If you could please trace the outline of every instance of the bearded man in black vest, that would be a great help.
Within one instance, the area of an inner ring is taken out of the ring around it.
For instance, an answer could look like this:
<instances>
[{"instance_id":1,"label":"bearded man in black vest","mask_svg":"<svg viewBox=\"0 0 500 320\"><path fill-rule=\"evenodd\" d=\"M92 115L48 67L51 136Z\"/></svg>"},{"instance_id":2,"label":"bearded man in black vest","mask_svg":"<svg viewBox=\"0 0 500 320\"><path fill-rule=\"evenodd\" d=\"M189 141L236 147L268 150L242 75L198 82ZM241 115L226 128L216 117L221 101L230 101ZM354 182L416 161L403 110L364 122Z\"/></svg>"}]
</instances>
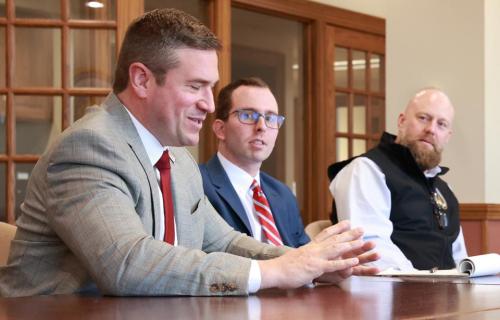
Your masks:
<instances>
[{"instance_id":1,"label":"bearded man in black vest","mask_svg":"<svg viewBox=\"0 0 500 320\"><path fill-rule=\"evenodd\" d=\"M427 88L418 92L409 102L404 112L399 115L397 137L386 132L382 135L379 145L360 156L333 164L327 169L331 180L330 189L335 200L332 220L350 220L353 227L362 226L365 231L365 239L374 241L381 256L380 260L374 263L382 270L390 267L402 270L441 268L446 269L454 268L457 261L467 256L466 249L460 223L458 200L442 177L450 169L439 166L443 149L451 137L454 107L446 94L435 88Z\"/></svg>"}]
</instances>

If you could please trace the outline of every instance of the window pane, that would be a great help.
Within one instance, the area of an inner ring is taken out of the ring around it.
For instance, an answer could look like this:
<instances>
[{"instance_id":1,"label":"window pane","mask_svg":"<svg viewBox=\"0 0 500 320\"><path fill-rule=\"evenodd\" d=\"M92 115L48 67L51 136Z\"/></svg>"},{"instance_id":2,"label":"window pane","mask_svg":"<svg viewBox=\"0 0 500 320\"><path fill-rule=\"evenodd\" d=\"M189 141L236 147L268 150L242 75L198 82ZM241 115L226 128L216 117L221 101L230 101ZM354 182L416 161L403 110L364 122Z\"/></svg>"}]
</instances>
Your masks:
<instances>
[{"instance_id":1,"label":"window pane","mask_svg":"<svg viewBox=\"0 0 500 320\"><path fill-rule=\"evenodd\" d=\"M99 106L105 98L105 96L70 96L70 115L71 123L81 118L85 113L87 108L91 106Z\"/></svg>"},{"instance_id":2,"label":"window pane","mask_svg":"<svg viewBox=\"0 0 500 320\"><path fill-rule=\"evenodd\" d=\"M50 142L57 134L61 132L62 107L61 102L61 97L43 96L14 96L14 106L16 133L16 154L41 154Z\"/></svg>"},{"instance_id":3,"label":"window pane","mask_svg":"<svg viewBox=\"0 0 500 320\"><path fill-rule=\"evenodd\" d=\"M6 152L6 100L6 96L4 95L0 95L0 154L5 154Z\"/></svg>"},{"instance_id":4,"label":"window pane","mask_svg":"<svg viewBox=\"0 0 500 320\"><path fill-rule=\"evenodd\" d=\"M14 0L15 8L15 14L17 18L33 18L56 19L61 19L61 0L45 0L41 1L25 0Z\"/></svg>"},{"instance_id":5,"label":"window pane","mask_svg":"<svg viewBox=\"0 0 500 320\"><path fill-rule=\"evenodd\" d=\"M208 10L207 5L209 1L203 0L145 0L144 3L145 12L150 11L157 8L175 8L183 11L190 14L198 19L203 23L207 25L208 23L208 16L207 14Z\"/></svg>"},{"instance_id":6,"label":"window pane","mask_svg":"<svg viewBox=\"0 0 500 320\"><path fill-rule=\"evenodd\" d=\"M339 87L348 88L348 50L345 48L335 47L335 60L334 64L335 82L335 87Z\"/></svg>"},{"instance_id":7,"label":"window pane","mask_svg":"<svg viewBox=\"0 0 500 320\"><path fill-rule=\"evenodd\" d=\"M35 28L15 27L16 51L16 69L14 72L14 86L34 86L61 87L61 31L57 28Z\"/></svg>"},{"instance_id":8,"label":"window pane","mask_svg":"<svg viewBox=\"0 0 500 320\"><path fill-rule=\"evenodd\" d=\"M116 5L115 0L102 0L98 1L78 0L70 0L70 19L97 20L116 20Z\"/></svg>"},{"instance_id":9,"label":"window pane","mask_svg":"<svg viewBox=\"0 0 500 320\"><path fill-rule=\"evenodd\" d=\"M6 221L6 166L7 168L6 163L4 163L0 162L0 221Z\"/></svg>"},{"instance_id":10,"label":"window pane","mask_svg":"<svg viewBox=\"0 0 500 320\"><path fill-rule=\"evenodd\" d=\"M380 136L384 130L385 126L384 119L385 121L385 113L384 100L380 98L377 98L373 97L372 99L371 118L371 134L376 134L374 135Z\"/></svg>"},{"instance_id":11,"label":"window pane","mask_svg":"<svg viewBox=\"0 0 500 320\"><path fill-rule=\"evenodd\" d=\"M304 84L303 45L304 41L303 26L300 22L258 13L232 7L232 41L231 67L233 80L244 77L255 76L262 78L270 87L279 104L279 112L287 117L285 124L281 129L273 152L269 158L263 163L262 170L285 182L296 194L300 203L302 203L304 174L303 166L304 162L303 142L304 136L304 95L303 90Z\"/></svg>"},{"instance_id":12,"label":"window pane","mask_svg":"<svg viewBox=\"0 0 500 320\"><path fill-rule=\"evenodd\" d=\"M383 80L382 73L383 72L381 68L382 64L382 56L380 55L375 54L371 54L370 65L371 76L370 83L371 88L369 89L373 92L380 92L382 87L383 87L381 84Z\"/></svg>"},{"instance_id":13,"label":"window pane","mask_svg":"<svg viewBox=\"0 0 500 320\"><path fill-rule=\"evenodd\" d=\"M30 175L35 163L17 163L15 166L15 218L19 217L20 213L20 205L24 200L26 192L26 188L28 181Z\"/></svg>"},{"instance_id":14,"label":"window pane","mask_svg":"<svg viewBox=\"0 0 500 320\"><path fill-rule=\"evenodd\" d=\"M6 70L5 66L6 66L5 62L6 56L5 35L5 31L6 31L5 27L0 27L0 88L2 88L6 86Z\"/></svg>"},{"instance_id":15,"label":"window pane","mask_svg":"<svg viewBox=\"0 0 500 320\"><path fill-rule=\"evenodd\" d=\"M348 147L348 139L346 138L336 138L336 162L345 160L349 158Z\"/></svg>"},{"instance_id":16,"label":"window pane","mask_svg":"<svg viewBox=\"0 0 500 320\"><path fill-rule=\"evenodd\" d=\"M110 88L112 84L113 71L116 59L115 56L115 30L83 29L74 29L70 31L71 46L70 50L72 59L71 62L71 86L76 87L99 87Z\"/></svg>"},{"instance_id":17,"label":"window pane","mask_svg":"<svg viewBox=\"0 0 500 320\"><path fill-rule=\"evenodd\" d=\"M0 17L5 17L5 0L0 0Z\"/></svg>"},{"instance_id":18,"label":"window pane","mask_svg":"<svg viewBox=\"0 0 500 320\"><path fill-rule=\"evenodd\" d=\"M366 90L365 74L366 76L366 52L356 50L352 50L352 57L353 79L353 86L355 89Z\"/></svg>"},{"instance_id":19,"label":"window pane","mask_svg":"<svg viewBox=\"0 0 500 320\"><path fill-rule=\"evenodd\" d=\"M337 93L336 96L336 131L339 132L348 132L348 101L349 95L344 93Z\"/></svg>"},{"instance_id":20,"label":"window pane","mask_svg":"<svg viewBox=\"0 0 500 320\"><path fill-rule=\"evenodd\" d=\"M352 156L356 156L366 152L366 140L362 139L354 139L352 140L353 144L353 152Z\"/></svg>"},{"instance_id":21,"label":"window pane","mask_svg":"<svg viewBox=\"0 0 500 320\"><path fill-rule=\"evenodd\" d=\"M355 95L354 97L353 114L353 133L361 134L365 134L366 132L366 98L363 96L359 95Z\"/></svg>"}]
</instances>

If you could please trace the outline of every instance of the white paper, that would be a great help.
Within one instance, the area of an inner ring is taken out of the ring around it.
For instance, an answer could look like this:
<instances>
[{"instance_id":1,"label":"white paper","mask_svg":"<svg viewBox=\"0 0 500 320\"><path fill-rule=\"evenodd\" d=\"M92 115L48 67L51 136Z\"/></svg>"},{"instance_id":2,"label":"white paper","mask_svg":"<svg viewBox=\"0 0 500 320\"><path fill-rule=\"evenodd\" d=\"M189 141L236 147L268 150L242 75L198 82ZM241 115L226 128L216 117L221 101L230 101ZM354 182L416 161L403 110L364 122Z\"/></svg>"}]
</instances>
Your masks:
<instances>
[{"instance_id":1,"label":"white paper","mask_svg":"<svg viewBox=\"0 0 500 320\"><path fill-rule=\"evenodd\" d=\"M481 276L492 275L500 273L500 255L495 253L487 254L469 257L464 259L459 263L458 270L461 272L469 274L470 277L477 277Z\"/></svg>"}]
</instances>

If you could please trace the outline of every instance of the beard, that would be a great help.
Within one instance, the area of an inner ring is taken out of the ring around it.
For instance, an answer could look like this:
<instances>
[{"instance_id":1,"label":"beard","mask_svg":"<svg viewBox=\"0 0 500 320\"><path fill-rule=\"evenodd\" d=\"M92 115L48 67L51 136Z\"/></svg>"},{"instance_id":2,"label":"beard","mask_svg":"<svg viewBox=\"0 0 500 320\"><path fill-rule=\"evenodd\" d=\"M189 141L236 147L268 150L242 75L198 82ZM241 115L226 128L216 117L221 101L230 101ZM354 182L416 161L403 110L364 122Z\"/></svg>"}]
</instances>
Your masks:
<instances>
[{"instance_id":1,"label":"beard","mask_svg":"<svg viewBox=\"0 0 500 320\"><path fill-rule=\"evenodd\" d=\"M423 171L434 168L434 167L438 166L441 161L442 157L442 149L437 147L433 143L433 148L430 150L426 149L420 145L417 140L411 141L405 141L405 139L401 139L400 143L408 148L413 156L417 164L420 168Z\"/></svg>"}]
</instances>

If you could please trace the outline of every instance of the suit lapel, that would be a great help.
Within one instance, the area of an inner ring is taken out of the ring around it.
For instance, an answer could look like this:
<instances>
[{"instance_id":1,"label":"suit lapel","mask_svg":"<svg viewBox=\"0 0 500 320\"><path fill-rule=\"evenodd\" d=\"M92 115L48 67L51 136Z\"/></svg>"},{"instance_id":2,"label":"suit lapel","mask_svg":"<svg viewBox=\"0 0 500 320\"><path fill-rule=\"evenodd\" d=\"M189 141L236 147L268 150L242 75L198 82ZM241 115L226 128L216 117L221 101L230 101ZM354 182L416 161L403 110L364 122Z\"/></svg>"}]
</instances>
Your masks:
<instances>
[{"instance_id":1,"label":"suit lapel","mask_svg":"<svg viewBox=\"0 0 500 320\"><path fill-rule=\"evenodd\" d=\"M261 183L261 187L268 201L277 227L284 244L289 244L290 240L286 231L288 213L286 212L285 199L280 198L278 194L265 176L262 173L260 176Z\"/></svg>"},{"instance_id":2,"label":"suit lapel","mask_svg":"<svg viewBox=\"0 0 500 320\"><path fill-rule=\"evenodd\" d=\"M161 211L159 194L157 190L158 184L155 172L147 153L134 125L127 111L123 105L115 95L111 93L106 99L104 103L107 107L107 110L113 118L117 125L116 130L120 132L121 136L125 139L140 163L147 177L153 205L152 220L152 233L155 238L159 234L160 230L158 215Z\"/></svg>"},{"instance_id":3,"label":"suit lapel","mask_svg":"<svg viewBox=\"0 0 500 320\"><path fill-rule=\"evenodd\" d=\"M208 174L210 177L210 179L215 188L217 193L227 202L235 214L244 224L249 234L252 234L252 230L248 218L239 198L222 166L216 155L207 163L208 170Z\"/></svg>"}]
</instances>

